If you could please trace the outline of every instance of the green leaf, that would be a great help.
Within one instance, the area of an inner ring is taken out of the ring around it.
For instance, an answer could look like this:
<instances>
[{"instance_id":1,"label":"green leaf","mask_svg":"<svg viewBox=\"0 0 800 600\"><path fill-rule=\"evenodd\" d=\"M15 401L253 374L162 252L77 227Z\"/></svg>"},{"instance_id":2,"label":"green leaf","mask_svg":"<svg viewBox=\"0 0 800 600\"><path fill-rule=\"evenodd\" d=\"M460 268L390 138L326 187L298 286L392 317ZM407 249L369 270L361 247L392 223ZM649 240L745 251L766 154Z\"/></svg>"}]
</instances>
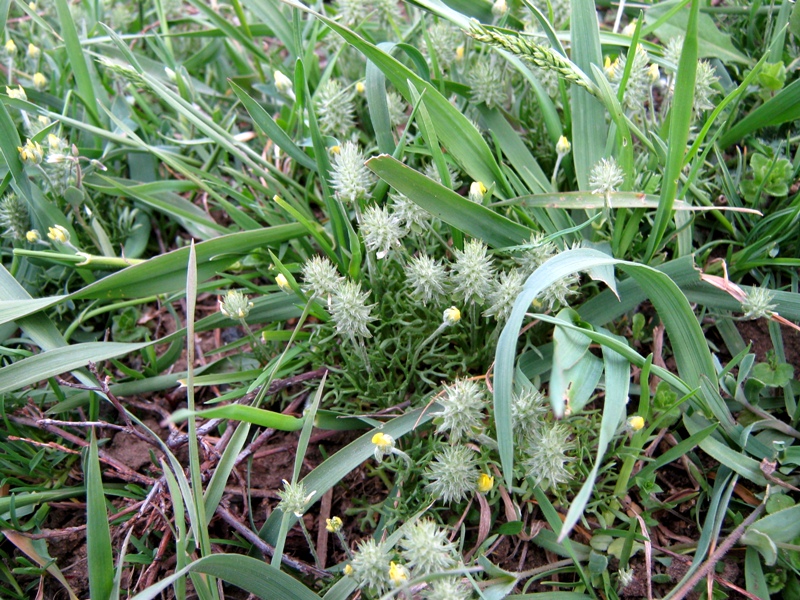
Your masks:
<instances>
[{"instance_id":1,"label":"green leaf","mask_svg":"<svg viewBox=\"0 0 800 600\"><path fill-rule=\"evenodd\" d=\"M90 595L94 598L108 598L114 585L114 571L110 530L98 453L97 440L92 427L90 447L84 465L84 470L86 482L87 506L87 560L89 576Z\"/></svg>"},{"instance_id":2,"label":"green leaf","mask_svg":"<svg viewBox=\"0 0 800 600\"><path fill-rule=\"evenodd\" d=\"M603 156L607 138L606 114L603 106L590 92L574 84L571 91L572 137L573 142L572 150L578 186L581 191L588 190L590 171ZM592 74L592 65L602 68L603 61L600 43L596 8L593 2L571 2L571 24L572 60L586 74Z\"/></svg>"},{"instance_id":3,"label":"green leaf","mask_svg":"<svg viewBox=\"0 0 800 600\"><path fill-rule=\"evenodd\" d=\"M483 206L474 203L389 156L382 155L366 161L367 166L399 192L405 195L433 215L468 235L482 240L491 247L504 247L517 245L529 241L531 230L508 219Z\"/></svg>"},{"instance_id":4,"label":"green leaf","mask_svg":"<svg viewBox=\"0 0 800 600\"><path fill-rule=\"evenodd\" d=\"M99 362L133 352L150 344L148 343L138 343L134 344L111 342L87 342L54 349L17 361L0 369L0 394L9 392L51 377L59 375L86 365L90 362Z\"/></svg>"},{"instance_id":5,"label":"green leaf","mask_svg":"<svg viewBox=\"0 0 800 600\"><path fill-rule=\"evenodd\" d=\"M191 563L184 568L134 596L132 600L153 600L178 579L189 573L203 573L226 581L264 600L320 600L317 595L289 575L262 561L248 556L227 554L216 554L199 559Z\"/></svg>"}]
</instances>

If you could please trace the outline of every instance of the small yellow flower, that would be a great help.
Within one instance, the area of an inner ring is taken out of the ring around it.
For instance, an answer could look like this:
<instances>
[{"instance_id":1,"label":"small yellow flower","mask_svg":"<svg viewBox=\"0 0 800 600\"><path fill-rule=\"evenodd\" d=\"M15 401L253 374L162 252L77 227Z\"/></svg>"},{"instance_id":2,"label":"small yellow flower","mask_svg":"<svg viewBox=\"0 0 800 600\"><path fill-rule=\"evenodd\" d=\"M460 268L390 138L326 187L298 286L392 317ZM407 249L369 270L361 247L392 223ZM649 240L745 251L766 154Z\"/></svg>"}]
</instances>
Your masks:
<instances>
[{"instance_id":1,"label":"small yellow flower","mask_svg":"<svg viewBox=\"0 0 800 600\"><path fill-rule=\"evenodd\" d=\"M343 525L342 519L335 515L333 518L326 519L326 529L328 532L335 533L340 531Z\"/></svg>"},{"instance_id":2,"label":"small yellow flower","mask_svg":"<svg viewBox=\"0 0 800 600\"><path fill-rule=\"evenodd\" d=\"M373 435L371 442L380 450L385 452L389 450L394 447L395 443L394 438L386 433L378 432Z\"/></svg>"},{"instance_id":3,"label":"small yellow flower","mask_svg":"<svg viewBox=\"0 0 800 600\"><path fill-rule=\"evenodd\" d=\"M608 79L612 79L615 75L616 70L619 63L618 57L612 64L610 57L606 55L604 63L604 70L605 74Z\"/></svg>"},{"instance_id":4,"label":"small yellow flower","mask_svg":"<svg viewBox=\"0 0 800 600\"><path fill-rule=\"evenodd\" d=\"M443 312L443 321L451 325L455 324L459 322L461 318L461 313L459 309L455 306L451 306Z\"/></svg>"},{"instance_id":5,"label":"small yellow flower","mask_svg":"<svg viewBox=\"0 0 800 600\"><path fill-rule=\"evenodd\" d=\"M18 147L18 151L20 155L21 160L26 163L40 164L43 158L44 153L41 145L37 142L33 142L28 138L24 147Z\"/></svg>"},{"instance_id":6,"label":"small yellow flower","mask_svg":"<svg viewBox=\"0 0 800 600\"><path fill-rule=\"evenodd\" d=\"M494 477L486 473L481 473L478 478L477 483L477 489L479 493L484 494L492 490L494 485Z\"/></svg>"},{"instance_id":7,"label":"small yellow flower","mask_svg":"<svg viewBox=\"0 0 800 600\"><path fill-rule=\"evenodd\" d=\"M283 273L279 273L276 277L276 283L283 291L290 292L292 291L291 287L287 279Z\"/></svg>"},{"instance_id":8,"label":"small yellow flower","mask_svg":"<svg viewBox=\"0 0 800 600\"><path fill-rule=\"evenodd\" d=\"M565 135L561 135L556 145L556 150L559 155L564 155L568 154L571 150L571 144Z\"/></svg>"},{"instance_id":9,"label":"small yellow flower","mask_svg":"<svg viewBox=\"0 0 800 600\"><path fill-rule=\"evenodd\" d=\"M5 52L10 56L14 56L17 51L17 47L13 40L14 39L9 38L6 42L4 46Z\"/></svg>"},{"instance_id":10,"label":"small yellow flower","mask_svg":"<svg viewBox=\"0 0 800 600\"><path fill-rule=\"evenodd\" d=\"M41 49L37 46L30 42L27 49L27 54L28 58L35 60L39 57L41 53Z\"/></svg>"},{"instance_id":11,"label":"small yellow flower","mask_svg":"<svg viewBox=\"0 0 800 600\"><path fill-rule=\"evenodd\" d=\"M465 52L465 48L463 44L459 45L456 49L456 60L458 61L462 61L464 57Z\"/></svg>"},{"instance_id":12,"label":"small yellow flower","mask_svg":"<svg viewBox=\"0 0 800 600\"><path fill-rule=\"evenodd\" d=\"M631 430L635 432L640 431L644 427L645 423L643 417L637 415L630 417L627 421L628 426Z\"/></svg>"},{"instance_id":13,"label":"small yellow flower","mask_svg":"<svg viewBox=\"0 0 800 600\"><path fill-rule=\"evenodd\" d=\"M390 564L389 573L389 577L393 585L398 586L407 581L409 577L409 573L407 569L403 566L396 563L392 561Z\"/></svg>"},{"instance_id":14,"label":"small yellow flower","mask_svg":"<svg viewBox=\"0 0 800 600\"><path fill-rule=\"evenodd\" d=\"M653 63L648 69L648 73L652 84L654 84L659 80L660 76L659 68L657 64Z\"/></svg>"},{"instance_id":15,"label":"small yellow flower","mask_svg":"<svg viewBox=\"0 0 800 600\"><path fill-rule=\"evenodd\" d=\"M31 230L26 233L26 238L29 243L35 243L41 240L41 236L39 232L38 231L34 229L35 230Z\"/></svg>"},{"instance_id":16,"label":"small yellow flower","mask_svg":"<svg viewBox=\"0 0 800 600\"><path fill-rule=\"evenodd\" d=\"M633 36L634 33L637 25L637 22L634 18L629 24L624 27L621 33L626 36Z\"/></svg>"},{"instance_id":17,"label":"small yellow flower","mask_svg":"<svg viewBox=\"0 0 800 600\"><path fill-rule=\"evenodd\" d=\"M51 120L47 116L43 115L39 115L37 118L37 121L42 128L49 126L51 124Z\"/></svg>"},{"instance_id":18,"label":"small yellow flower","mask_svg":"<svg viewBox=\"0 0 800 600\"><path fill-rule=\"evenodd\" d=\"M70 241L70 235L67 229L60 225L56 225L48 228L48 238L53 241L56 241L60 243L65 244Z\"/></svg>"},{"instance_id":19,"label":"small yellow flower","mask_svg":"<svg viewBox=\"0 0 800 600\"><path fill-rule=\"evenodd\" d=\"M341 151L341 147L338 145L334 145L329 148L329 152L333 155L338 155Z\"/></svg>"},{"instance_id":20,"label":"small yellow flower","mask_svg":"<svg viewBox=\"0 0 800 600\"><path fill-rule=\"evenodd\" d=\"M365 93L365 85L363 81L360 81L356 83L356 92L360 95Z\"/></svg>"},{"instance_id":21,"label":"small yellow flower","mask_svg":"<svg viewBox=\"0 0 800 600\"><path fill-rule=\"evenodd\" d=\"M40 72L36 72L33 77L33 83L37 90L41 90L44 89L48 82L47 78Z\"/></svg>"},{"instance_id":22,"label":"small yellow flower","mask_svg":"<svg viewBox=\"0 0 800 600\"><path fill-rule=\"evenodd\" d=\"M7 86L6 89L6 93L10 98L15 99L26 101L27 97L24 89L20 86L16 89L11 88Z\"/></svg>"},{"instance_id":23,"label":"small yellow flower","mask_svg":"<svg viewBox=\"0 0 800 600\"><path fill-rule=\"evenodd\" d=\"M484 196L488 190L483 183L479 181L474 181L470 186L468 197L470 201L480 204L483 200Z\"/></svg>"},{"instance_id":24,"label":"small yellow flower","mask_svg":"<svg viewBox=\"0 0 800 600\"><path fill-rule=\"evenodd\" d=\"M284 74L280 70L275 70L273 75L276 88L280 93L288 95L292 91L293 81Z\"/></svg>"},{"instance_id":25,"label":"small yellow flower","mask_svg":"<svg viewBox=\"0 0 800 600\"><path fill-rule=\"evenodd\" d=\"M346 564L343 570L343 573L347 576L351 576L353 572L353 568L350 564Z\"/></svg>"}]
</instances>

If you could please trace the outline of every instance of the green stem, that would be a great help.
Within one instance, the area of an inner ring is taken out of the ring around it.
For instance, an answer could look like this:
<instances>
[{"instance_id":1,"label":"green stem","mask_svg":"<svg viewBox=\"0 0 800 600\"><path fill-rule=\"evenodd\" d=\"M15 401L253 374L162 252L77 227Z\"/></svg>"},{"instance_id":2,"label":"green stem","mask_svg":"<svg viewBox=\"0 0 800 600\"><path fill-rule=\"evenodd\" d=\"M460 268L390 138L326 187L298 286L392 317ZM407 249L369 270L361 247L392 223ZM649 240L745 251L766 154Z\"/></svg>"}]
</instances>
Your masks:
<instances>
[{"instance_id":1,"label":"green stem","mask_svg":"<svg viewBox=\"0 0 800 600\"><path fill-rule=\"evenodd\" d=\"M14 255L43 259L62 264L72 265L78 267L91 267L99 269L123 269L146 261L143 259L122 258L93 255L80 251L73 255L47 251L42 251L22 249L14 249Z\"/></svg>"},{"instance_id":2,"label":"green stem","mask_svg":"<svg viewBox=\"0 0 800 600\"><path fill-rule=\"evenodd\" d=\"M302 516L299 520L300 525L306 539L316 567L321 569L322 568L320 560L310 534L304 522Z\"/></svg>"}]
</instances>

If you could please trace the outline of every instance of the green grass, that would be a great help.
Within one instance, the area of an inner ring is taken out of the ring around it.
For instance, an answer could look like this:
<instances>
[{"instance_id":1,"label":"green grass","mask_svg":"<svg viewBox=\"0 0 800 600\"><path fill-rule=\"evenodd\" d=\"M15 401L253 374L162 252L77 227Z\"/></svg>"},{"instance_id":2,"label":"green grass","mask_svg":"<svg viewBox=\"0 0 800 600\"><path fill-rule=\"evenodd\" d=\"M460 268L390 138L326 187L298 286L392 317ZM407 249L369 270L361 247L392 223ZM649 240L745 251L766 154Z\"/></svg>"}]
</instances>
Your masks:
<instances>
[{"instance_id":1,"label":"green grass","mask_svg":"<svg viewBox=\"0 0 800 600\"><path fill-rule=\"evenodd\" d=\"M632 576L644 596L677 598L702 587L715 564L737 563L734 583L758 598L793 597L800 585L797 427L800 234L800 134L796 127L798 13L788 1L763 4L666 1L619 9L606 3L436 0L361 2L147 0L133 7L113 2L0 2L6 94L0 93L0 557L0 596L22 600L39 588L74 598L222 598L236 587L263 598L370 598L617 598ZM84 577L67 571L76 556L55 543L70 520L87 524L77 535L88 556ZM144 443L148 458L134 471L120 462L120 445ZM691 563L682 579L668 576L680 554ZM719 598L731 593L723 575L709 584Z\"/></svg>"}]
</instances>

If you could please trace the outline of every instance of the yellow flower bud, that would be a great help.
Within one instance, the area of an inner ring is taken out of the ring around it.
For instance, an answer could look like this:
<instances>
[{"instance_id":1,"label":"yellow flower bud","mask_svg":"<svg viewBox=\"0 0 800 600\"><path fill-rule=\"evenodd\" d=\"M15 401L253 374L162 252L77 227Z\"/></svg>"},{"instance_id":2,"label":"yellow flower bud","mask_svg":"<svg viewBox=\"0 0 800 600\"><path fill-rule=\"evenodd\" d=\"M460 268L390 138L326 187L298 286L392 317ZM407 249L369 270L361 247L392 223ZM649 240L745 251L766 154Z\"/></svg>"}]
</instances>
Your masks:
<instances>
[{"instance_id":1,"label":"yellow flower bud","mask_svg":"<svg viewBox=\"0 0 800 600\"><path fill-rule=\"evenodd\" d=\"M459 45L456 49L456 60L458 61L462 61L464 57L465 53L465 48L463 44Z\"/></svg>"},{"instance_id":2,"label":"yellow flower bud","mask_svg":"<svg viewBox=\"0 0 800 600\"><path fill-rule=\"evenodd\" d=\"M33 83L37 90L41 90L44 89L48 82L47 78L40 72L36 72L33 77Z\"/></svg>"},{"instance_id":3,"label":"yellow flower bud","mask_svg":"<svg viewBox=\"0 0 800 600\"><path fill-rule=\"evenodd\" d=\"M556 145L556 150L559 155L564 155L568 154L571 150L571 144L567 138L563 134L559 139Z\"/></svg>"},{"instance_id":4,"label":"yellow flower bud","mask_svg":"<svg viewBox=\"0 0 800 600\"><path fill-rule=\"evenodd\" d=\"M499 17L505 14L508 10L508 6L506 0L496 0L493 4L492 8L492 12L495 16Z\"/></svg>"},{"instance_id":5,"label":"yellow flower bud","mask_svg":"<svg viewBox=\"0 0 800 600\"><path fill-rule=\"evenodd\" d=\"M393 585L397 586L408 580L409 576L408 570L403 566L396 563L392 561L390 564L389 573L389 577Z\"/></svg>"},{"instance_id":6,"label":"yellow flower bud","mask_svg":"<svg viewBox=\"0 0 800 600\"><path fill-rule=\"evenodd\" d=\"M456 306L452 306L445 310L443 314L443 321L451 325L455 324L459 322L461 318L461 312Z\"/></svg>"},{"instance_id":7,"label":"yellow flower bud","mask_svg":"<svg viewBox=\"0 0 800 600\"><path fill-rule=\"evenodd\" d=\"M393 437L387 434L380 432L376 432L373 436L371 441L377 448L384 452L389 450L394 447L395 443Z\"/></svg>"},{"instance_id":8,"label":"yellow flower bud","mask_svg":"<svg viewBox=\"0 0 800 600\"><path fill-rule=\"evenodd\" d=\"M488 190L483 183L479 181L474 181L470 186L468 197L470 201L480 204L483 200L484 196Z\"/></svg>"},{"instance_id":9,"label":"yellow flower bud","mask_svg":"<svg viewBox=\"0 0 800 600\"><path fill-rule=\"evenodd\" d=\"M283 273L279 273L276 277L276 283L283 291L290 292L292 291L291 287L287 279Z\"/></svg>"},{"instance_id":10,"label":"yellow flower bud","mask_svg":"<svg viewBox=\"0 0 800 600\"><path fill-rule=\"evenodd\" d=\"M41 49L37 46L30 42L27 49L27 56L31 59L35 60L39 57L41 53Z\"/></svg>"},{"instance_id":11,"label":"yellow flower bud","mask_svg":"<svg viewBox=\"0 0 800 600\"><path fill-rule=\"evenodd\" d=\"M17 51L17 47L13 40L14 39L9 38L6 42L4 46L5 52L10 56L14 56Z\"/></svg>"},{"instance_id":12,"label":"yellow flower bud","mask_svg":"<svg viewBox=\"0 0 800 600\"><path fill-rule=\"evenodd\" d=\"M494 477L486 473L481 473L478 478L477 483L477 489L479 493L484 494L488 492L493 488L494 484Z\"/></svg>"},{"instance_id":13,"label":"yellow flower bud","mask_svg":"<svg viewBox=\"0 0 800 600\"><path fill-rule=\"evenodd\" d=\"M660 76L659 68L657 64L653 63L648 69L648 73L652 84L654 84L659 80Z\"/></svg>"},{"instance_id":14,"label":"yellow flower bud","mask_svg":"<svg viewBox=\"0 0 800 600\"><path fill-rule=\"evenodd\" d=\"M274 81L276 88L280 93L285 94L289 94L292 90L293 82L284 74L278 70L274 70Z\"/></svg>"},{"instance_id":15,"label":"yellow flower bud","mask_svg":"<svg viewBox=\"0 0 800 600\"><path fill-rule=\"evenodd\" d=\"M32 142L29 138L24 147L18 147L18 151L20 155L21 160L26 163L40 164L43 158L44 153L41 145L37 142Z\"/></svg>"},{"instance_id":16,"label":"yellow flower bud","mask_svg":"<svg viewBox=\"0 0 800 600\"><path fill-rule=\"evenodd\" d=\"M333 155L339 155L341 151L341 147L338 145L334 145L329 148L329 152Z\"/></svg>"},{"instance_id":17,"label":"yellow flower bud","mask_svg":"<svg viewBox=\"0 0 800 600\"><path fill-rule=\"evenodd\" d=\"M347 576L351 576L353 572L353 568L350 564L346 564L343 570L343 573Z\"/></svg>"},{"instance_id":18,"label":"yellow flower bud","mask_svg":"<svg viewBox=\"0 0 800 600\"><path fill-rule=\"evenodd\" d=\"M326 519L326 529L328 532L335 533L340 531L343 525L342 519L335 515L333 518Z\"/></svg>"},{"instance_id":19,"label":"yellow flower bud","mask_svg":"<svg viewBox=\"0 0 800 600\"><path fill-rule=\"evenodd\" d=\"M41 236L39 232L38 231L34 229L35 230L31 230L26 233L26 238L29 243L35 243L41 240Z\"/></svg>"},{"instance_id":20,"label":"yellow flower bud","mask_svg":"<svg viewBox=\"0 0 800 600\"><path fill-rule=\"evenodd\" d=\"M356 83L356 92L359 94L364 94L365 92L365 85L363 81L360 81Z\"/></svg>"},{"instance_id":21,"label":"yellow flower bud","mask_svg":"<svg viewBox=\"0 0 800 600\"><path fill-rule=\"evenodd\" d=\"M24 89L19 85L17 89L13 89L6 86L6 94L11 98L20 100L27 101L27 97Z\"/></svg>"},{"instance_id":22,"label":"yellow flower bud","mask_svg":"<svg viewBox=\"0 0 800 600\"><path fill-rule=\"evenodd\" d=\"M60 225L56 225L48 228L48 238L53 241L56 241L60 243L65 244L70 241L70 235L67 229Z\"/></svg>"},{"instance_id":23,"label":"yellow flower bud","mask_svg":"<svg viewBox=\"0 0 800 600\"><path fill-rule=\"evenodd\" d=\"M629 24L624 27L622 31L622 35L629 36L633 36L634 33L637 25L637 21L634 19Z\"/></svg>"},{"instance_id":24,"label":"yellow flower bud","mask_svg":"<svg viewBox=\"0 0 800 600\"><path fill-rule=\"evenodd\" d=\"M628 426L631 430L635 432L640 431L644 427L645 423L643 417L637 415L630 417L627 421Z\"/></svg>"}]
</instances>

